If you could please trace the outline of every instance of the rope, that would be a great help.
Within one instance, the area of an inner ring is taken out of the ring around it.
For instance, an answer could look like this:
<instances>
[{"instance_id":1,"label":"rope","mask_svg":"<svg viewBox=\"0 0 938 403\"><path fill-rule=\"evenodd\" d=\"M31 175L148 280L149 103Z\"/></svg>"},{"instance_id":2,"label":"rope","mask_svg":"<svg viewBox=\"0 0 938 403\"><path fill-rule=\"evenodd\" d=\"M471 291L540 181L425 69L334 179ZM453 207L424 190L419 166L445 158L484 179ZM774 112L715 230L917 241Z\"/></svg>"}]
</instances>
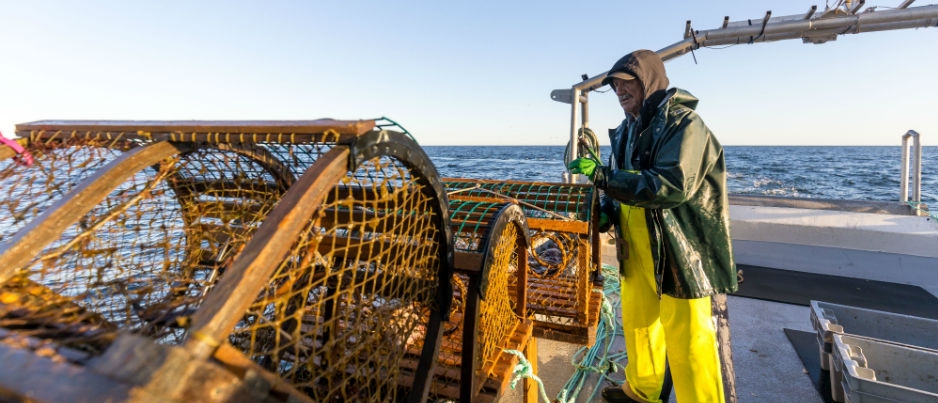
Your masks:
<instances>
[{"instance_id":1,"label":"rope","mask_svg":"<svg viewBox=\"0 0 938 403\"><path fill-rule=\"evenodd\" d=\"M395 121L389 118L382 116L382 117L375 119L375 126L383 130L388 127L395 128L401 131L416 143L417 141L415 137L407 130L401 125Z\"/></svg>"},{"instance_id":2,"label":"rope","mask_svg":"<svg viewBox=\"0 0 938 403\"><path fill-rule=\"evenodd\" d=\"M516 350L509 349L505 349L504 352L519 356L519 361L516 365L512 373L513 374L510 387L514 390L518 381L523 378L530 378L537 382L539 388L540 396L546 403L551 403L547 395L542 382L540 378L534 373L530 363L522 353ZM536 342L533 339L529 342Z\"/></svg>"},{"instance_id":3,"label":"rope","mask_svg":"<svg viewBox=\"0 0 938 403\"><path fill-rule=\"evenodd\" d=\"M622 329L617 314L621 308L619 303L612 304L607 296L620 294L618 273L618 269L609 265L603 265L602 269L605 280L604 285L604 299L600 315L600 321L597 327L596 343L587 350L586 347L582 347L572 358L572 363L576 369L574 373L557 395L556 401L560 403L570 403L574 402L584 386L589 375L595 373L608 380L614 385L620 385L623 381L610 378L609 374L619 374L627 358L625 352L615 353L610 352L617 337L622 336L618 329ZM596 395L601 388L596 386L586 401L597 401ZM577 362L578 357L585 351L583 359ZM599 381L595 385L598 386L603 382Z\"/></svg>"},{"instance_id":4,"label":"rope","mask_svg":"<svg viewBox=\"0 0 938 403\"><path fill-rule=\"evenodd\" d=\"M14 161L19 165L26 166L31 166L33 162L33 158L31 154L22 146L14 140L6 138L1 132L0 135L0 144L5 145L9 147L18 155L14 157Z\"/></svg>"},{"instance_id":5,"label":"rope","mask_svg":"<svg viewBox=\"0 0 938 403\"><path fill-rule=\"evenodd\" d=\"M922 202L907 201L908 204L912 209L924 214L938 221L938 213L931 213L926 204Z\"/></svg>"},{"instance_id":6,"label":"rope","mask_svg":"<svg viewBox=\"0 0 938 403\"><path fill-rule=\"evenodd\" d=\"M472 187L449 191L447 193L448 196L464 192L479 191L489 193L494 195L499 198L502 198L507 200L541 212L547 214L564 221L574 221L574 219L558 214L522 200L519 200L509 195L483 188L478 183Z\"/></svg>"},{"instance_id":7,"label":"rope","mask_svg":"<svg viewBox=\"0 0 938 403\"><path fill-rule=\"evenodd\" d=\"M590 375L595 374L617 386L622 384L622 380L614 379L609 374L620 374L627 358L625 352L613 353L611 351L616 338L623 336L621 332L622 325L619 321L620 304L609 302L609 296L619 295L619 270L615 267L608 265L603 265L602 270L606 280L603 284L603 292L604 298L599 320L596 330L596 343L588 348L582 347L573 355L572 364L576 369L561 389L554 402L561 403L571 403L576 401ZM505 352L521 357L512 374L511 387L513 391L520 378L530 378L536 381L541 393L541 397L545 402L550 402L544 389L544 385L531 368L531 365L518 350L505 350ZM590 402L597 401L596 395L602 388L596 387L585 401ZM596 382L596 386L602 384L601 380Z\"/></svg>"},{"instance_id":8,"label":"rope","mask_svg":"<svg viewBox=\"0 0 938 403\"><path fill-rule=\"evenodd\" d=\"M572 142L568 142L564 152L563 158L565 167L575 159L588 156L594 159L601 165L602 163L601 157L599 151L599 142L595 134L591 129L585 127L579 129L577 137L578 149L577 155L571 155Z\"/></svg>"}]
</instances>

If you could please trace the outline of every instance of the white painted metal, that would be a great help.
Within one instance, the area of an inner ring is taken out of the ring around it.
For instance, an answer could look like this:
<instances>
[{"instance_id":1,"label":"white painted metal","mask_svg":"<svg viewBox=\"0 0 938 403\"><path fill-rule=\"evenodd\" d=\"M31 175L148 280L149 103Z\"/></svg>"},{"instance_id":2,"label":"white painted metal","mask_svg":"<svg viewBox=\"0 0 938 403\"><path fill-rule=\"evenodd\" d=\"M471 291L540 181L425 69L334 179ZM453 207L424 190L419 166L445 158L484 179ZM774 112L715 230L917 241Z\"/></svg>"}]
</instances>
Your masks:
<instances>
[{"instance_id":1,"label":"white painted metal","mask_svg":"<svg viewBox=\"0 0 938 403\"><path fill-rule=\"evenodd\" d=\"M922 173L921 169L922 153L922 147L919 134L915 130L910 130L902 136L902 163L901 167L902 171L900 179L900 202L906 203L909 199L908 191L909 181L910 161L911 163L911 172L913 180L913 192L912 201L917 203L921 201L921 179ZM910 148L909 141L911 138L911 162L910 159Z\"/></svg>"},{"instance_id":2,"label":"white painted metal","mask_svg":"<svg viewBox=\"0 0 938 403\"><path fill-rule=\"evenodd\" d=\"M860 13L863 2L843 8L828 9L818 15L814 6L807 14L776 17L771 17L771 11L766 12L761 24L752 25L748 19L734 22L724 21L720 28L700 31L693 29L690 20L686 23L684 39L657 51L660 56L666 61L703 47L731 44L766 42L800 38L807 43L822 43L836 39L840 35L889 30L929 27L938 27L938 4L909 8L910 1L905 1L898 8L883 10L867 9ZM605 72L573 85L571 96L567 96L569 90L553 90L550 96L556 101L572 104L570 138L575 145L578 128L586 127L586 122L578 117L581 107L585 118L588 105L587 93L601 87Z\"/></svg>"}]
</instances>

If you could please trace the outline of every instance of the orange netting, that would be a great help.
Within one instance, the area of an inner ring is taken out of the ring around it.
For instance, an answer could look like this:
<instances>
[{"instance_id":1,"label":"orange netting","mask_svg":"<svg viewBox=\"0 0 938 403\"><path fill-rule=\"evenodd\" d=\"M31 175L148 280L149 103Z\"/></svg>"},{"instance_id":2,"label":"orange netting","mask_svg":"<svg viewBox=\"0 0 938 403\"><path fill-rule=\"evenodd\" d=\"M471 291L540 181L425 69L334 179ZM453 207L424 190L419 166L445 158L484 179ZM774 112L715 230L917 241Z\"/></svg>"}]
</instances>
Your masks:
<instances>
[{"instance_id":1,"label":"orange netting","mask_svg":"<svg viewBox=\"0 0 938 403\"><path fill-rule=\"evenodd\" d=\"M509 201L522 206L530 231L530 244L527 292L527 307L534 316L536 336L556 339L584 344L593 344L601 301L601 292L595 289L599 263L598 234L590 230L596 213L593 189L590 185L515 181L485 181L457 178L444 178L443 182L451 200L502 202ZM511 287L517 287L512 281Z\"/></svg>"}]
</instances>

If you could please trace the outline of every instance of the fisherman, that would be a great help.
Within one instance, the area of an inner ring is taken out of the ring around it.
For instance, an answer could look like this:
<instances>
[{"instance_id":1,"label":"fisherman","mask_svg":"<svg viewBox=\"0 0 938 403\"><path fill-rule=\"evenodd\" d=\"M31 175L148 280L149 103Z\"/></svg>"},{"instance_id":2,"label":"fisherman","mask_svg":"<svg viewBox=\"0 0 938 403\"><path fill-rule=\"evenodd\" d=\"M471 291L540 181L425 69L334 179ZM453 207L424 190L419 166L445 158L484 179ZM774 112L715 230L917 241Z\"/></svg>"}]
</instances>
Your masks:
<instances>
[{"instance_id":1,"label":"fisherman","mask_svg":"<svg viewBox=\"0 0 938 403\"><path fill-rule=\"evenodd\" d=\"M601 83L611 85L626 116L615 131L610 131L612 153L607 166L593 158L579 158L567 164L570 173L586 175L603 192L601 220L615 223L621 287L622 322L628 359L623 385L604 389L601 396L608 402L661 402L669 399L672 378L678 403L724 402L724 394L715 325L711 320L712 295L735 292L738 287L730 240L726 171L722 146L694 110L699 101L686 90L670 88L662 60L654 51L637 50L617 60Z\"/></svg>"}]
</instances>

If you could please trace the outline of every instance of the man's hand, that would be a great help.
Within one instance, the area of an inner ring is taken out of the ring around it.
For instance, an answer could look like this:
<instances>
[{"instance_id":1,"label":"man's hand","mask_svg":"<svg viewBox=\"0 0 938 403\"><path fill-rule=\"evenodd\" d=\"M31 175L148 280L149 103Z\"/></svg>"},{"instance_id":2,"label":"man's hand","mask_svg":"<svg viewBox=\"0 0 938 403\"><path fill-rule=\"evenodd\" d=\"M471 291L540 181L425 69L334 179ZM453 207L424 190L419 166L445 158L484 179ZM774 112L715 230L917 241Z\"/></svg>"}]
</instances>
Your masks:
<instances>
[{"instance_id":1,"label":"man's hand","mask_svg":"<svg viewBox=\"0 0 938 403\"><path fill-rule=\"evenodd\" d=\"M612 226L612 222L610 220L608 215L604 212L600 212L600 216L598 224L598 228L597 228L599 232L607 232L610 228Z\"/></svg>"},{"instance_id":2,"label":"man's hand","mask_svg":"<svg viewBox=\"0 0 938 403\"><path fill-rule=\"evenodd\" d=\"M582 174L588 176L592 180L597 166L600 165L597 161L591 158L579 158L570 162L567 166L568 169L571 174Z\"/></svg>"}]
</instances>

